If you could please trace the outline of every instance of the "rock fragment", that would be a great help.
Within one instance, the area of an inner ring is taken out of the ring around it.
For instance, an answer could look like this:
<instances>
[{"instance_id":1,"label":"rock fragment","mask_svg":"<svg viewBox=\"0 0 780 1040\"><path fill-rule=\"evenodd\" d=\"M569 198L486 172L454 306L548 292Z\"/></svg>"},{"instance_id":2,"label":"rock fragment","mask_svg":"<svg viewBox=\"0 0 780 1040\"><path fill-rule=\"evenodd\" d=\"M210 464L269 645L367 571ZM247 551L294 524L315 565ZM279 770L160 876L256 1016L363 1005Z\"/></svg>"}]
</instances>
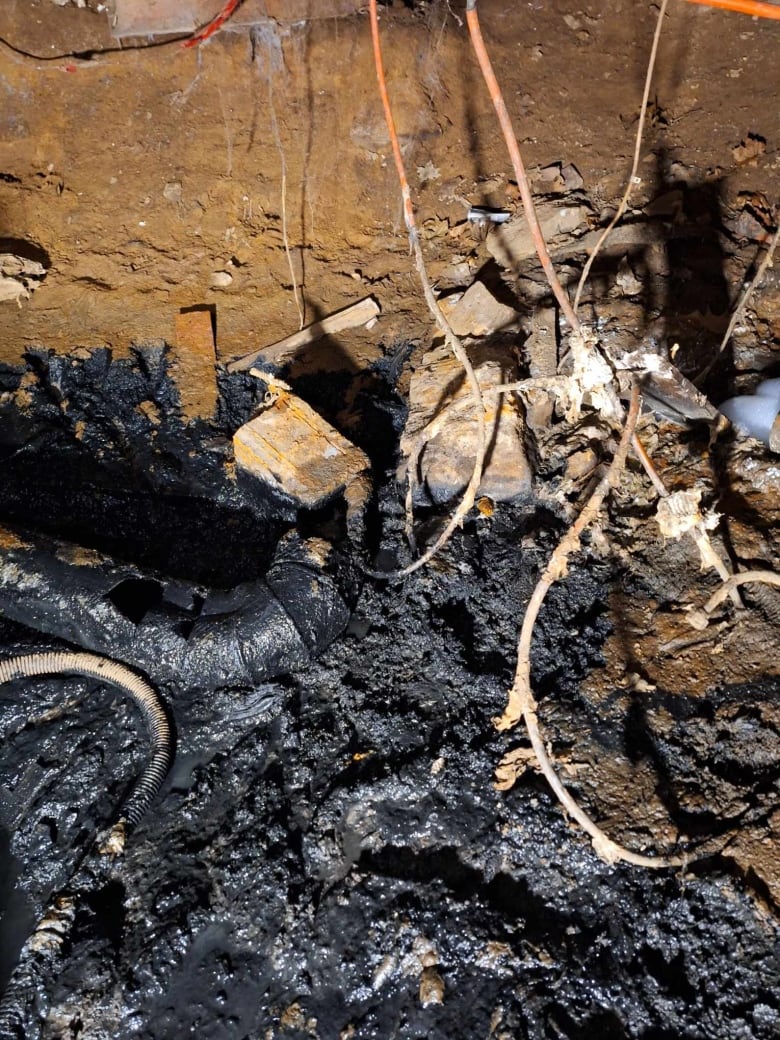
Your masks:
<instances>
[{"instance_id":1,"label":"rock fragment","mask_svg":"<svg viewBox=\"0 0 780 1040\"><path fill-rule=\"evenodd\" d=\"M9 253L0 253L0 302L12 301L21 306L21 299L29 299L32 291L39 286L46 273L44 266L39 262Z\"/></svg>"},{"instance_id":2,"label":"rock fragment","mask_svg":"<svg viewBox=\"0 0 780 1040\"><path fill-rule=\"evenodd\" d=\"M482 282L477 281L473 283L453 306L445 309L448 319L456 335L480 337L514 326L518 320L518 314L514 309L498 301Z\"/></svg>"},{"instance_id":3,"label":"rock fragment","mask_svg":"<svg viewBox=\"0 0 780 1040\"><path fill-rule=\"evenodd\" d=\"M446 345L427 352L411 380L409 416L400 444L403 461L399 469L399 479L404 480L409 461L419 454L419 472L416 476L433 502L446 504L466 487L471 476L478 435L477 415L463 370ZM485 401L490 445L478 494L496 501L508 501L527 495L533 476L524 445L524 421L514 394L491 394L491 388L518 379L517 365L506 345L481 343L470 345L469 352ZM449 413L441 430L419 450L426 426L448 405Z\"/></svg>"}]
</instances>

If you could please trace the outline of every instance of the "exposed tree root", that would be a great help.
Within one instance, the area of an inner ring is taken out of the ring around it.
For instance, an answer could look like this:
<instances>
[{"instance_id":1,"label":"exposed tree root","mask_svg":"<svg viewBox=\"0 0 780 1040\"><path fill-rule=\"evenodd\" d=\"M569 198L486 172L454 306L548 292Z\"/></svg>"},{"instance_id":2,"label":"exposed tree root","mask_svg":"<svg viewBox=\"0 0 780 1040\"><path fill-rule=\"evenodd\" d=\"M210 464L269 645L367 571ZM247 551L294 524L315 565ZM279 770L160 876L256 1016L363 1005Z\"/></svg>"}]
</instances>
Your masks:
<instances>
[{"instance_id":1,"label":"exposed tree root","mask_svg":"<svg viewBox=\"0 0 780 1040\"><path fill-rule=\"evenodd\" d=\"M761 583L780 587L780 574L766 570L748 570L729 577L724 583L710 598L700 610L691 610L688 615L688 621L695 628L702 630L707 627L711 615L738 586L751 583Z\"/></svg>"},{"instance_id":2,"label":"exposed tree root","mask_svg":"<svg viewBox=\"0 0 780 1040\"><path fill-rule=\"evenodd\" d=\"M449 347L464 369L474 404L478 409L479 419L476 453L471 477L461 500L444 529L432 545L413 563L398 570L386 572L369 571L373 576L388 579L398 579L413 573L430 561L447 542L457 527L461 525L474 503L482 476L488 443L484 403L478 379L463 344L450 325L438 304L428 277L413 208L410 190L398 139L386 84L379 34L377 4L376 0L370 0L369 7L374 55L379 89L401 189L404 217L426 303L436 323L442 332Z\"/></svg>"},{"instance_id":3,"label":"exposed tree root","mask_svg":"<svg viewBox=\"0 0 780 1040\"><path fill-rule=\"evenodd\" d=\"M659 868L681 866L685 861L684 857L647 856L628 850L608 837L580 807L562 783L547 752L539 728L536 701L531 688L531 643L536 620L547 593L554 583L566 575L569 556L579 548L582 534L598 515L608 493L617 483L625 464L639 412L640 394L635 386L620 442L609 468L596 486L579 515L557 546L535 588L525 612L518 645L516 674L504 714L493 722L499 730L509 729L522 719L525 723L533 750L541 770L553 791L570 816L591 836L595 852L608 863L625 862L644 867Z\"/></svg>"}]
</instances>

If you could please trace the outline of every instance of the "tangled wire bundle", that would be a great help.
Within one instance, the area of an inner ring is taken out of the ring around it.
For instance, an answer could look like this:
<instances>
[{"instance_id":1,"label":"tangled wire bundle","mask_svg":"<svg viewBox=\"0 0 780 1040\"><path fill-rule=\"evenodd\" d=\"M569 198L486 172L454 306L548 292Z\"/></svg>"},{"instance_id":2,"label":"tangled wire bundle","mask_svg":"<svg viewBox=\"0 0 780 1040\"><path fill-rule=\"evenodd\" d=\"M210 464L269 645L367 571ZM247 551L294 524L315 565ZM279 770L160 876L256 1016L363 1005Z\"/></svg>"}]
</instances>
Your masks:
<instances>
[{"instance_id":1,"label":"tangled wire bundle","mask_svg":"<svg viewBox=\"0 0 780 1040\"><path fill-rule=\"evenodd\" d=\"M616 484L632 448L660 497L659 520L674 515L674 523L666 526L668 537L692 536L705 567L714 569L724 584L722 594L739 603L736 587L740 582L713 548L708 532L713 523L699 513L697 493L668 491L635 431L641 400L636 380L643 372L633 372L630 408L626 417L620 398L620 388L613 365L599 346L597 337L579 321L577 310L595 258L624 213L635 184L655 62L668 0L660 4L646 75L632 167L621 201L584 265L572 305L556 274L536 215L532 194L512 123L480 29L476 0L466 0L466 17L473 48L503 134L522 201L524 214L542 268L569 329L568 352L571 362L571 375L527 380L497 390L518 393L541 388L557 398L568 420L575 420L586 407L597 412L607 429L622 426L621 441L607 472L598 483L548 561L527 606L518 643L515 677L504 714L494 722L499 730L507 730L524 721L540 771L567 812L589 834L598 855L609 863L621 861L652 868L677 866L696 857L692 854L672 856L638 854L613 841L580 807L559 778L539 730L535 700L531 686L530 648L535 624L549 587L566 575L568 558L579 547L581 535L598 517L608 493ZM376 0L369 3L377 77L400 184L405 222L427 304L436 323L465 372L471 395L469 402L478 417L480 431L471 478L459 504L438 539L411 565L384 576L395 579L412 573L439 552L473 507L487 453L483 394L464 348L446 321L432 291L415 222L413 204L390 105L381 54ZM412 479L424 445L439 432L448 408L464 404L463 400L442 409L419 435L409 461L410 488L407 497L407 531L411 531ZM752 292L769 266L780 236L779 226L752 280L738 302L719 351L723 351ZM724 0L714 5L761 15L770 4L746 4ZM699 846L696 855L705 855L705 846Z\"/></svg>"}]
</instances>

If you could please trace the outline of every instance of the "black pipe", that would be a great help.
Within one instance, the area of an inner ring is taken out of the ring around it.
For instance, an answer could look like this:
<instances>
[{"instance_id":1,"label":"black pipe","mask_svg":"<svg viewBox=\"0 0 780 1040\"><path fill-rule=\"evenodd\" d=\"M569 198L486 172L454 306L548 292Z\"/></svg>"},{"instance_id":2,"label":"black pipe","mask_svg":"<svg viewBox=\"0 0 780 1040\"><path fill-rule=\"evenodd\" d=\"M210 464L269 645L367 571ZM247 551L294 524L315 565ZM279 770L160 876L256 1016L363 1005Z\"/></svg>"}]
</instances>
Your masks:
<instances>
[{"instance_id":1,"label":"black pipe","mask_svg":"<svg viewBox=\"0 0 780 1040\"><path fill-rule=\"evenodd\" d=\"M179 691L214 690L227 687L251 688L275 676L298 670L340 635L348 623L355 586L350 568L328 543L318 539L302 540L294 533L281 540L264 580L250 582L226 591L212 590L145 571L73 545L41 537L30 538L0 527L0 615L141 670L156 683L168 683Z\"/></svg>"}]
</instances>

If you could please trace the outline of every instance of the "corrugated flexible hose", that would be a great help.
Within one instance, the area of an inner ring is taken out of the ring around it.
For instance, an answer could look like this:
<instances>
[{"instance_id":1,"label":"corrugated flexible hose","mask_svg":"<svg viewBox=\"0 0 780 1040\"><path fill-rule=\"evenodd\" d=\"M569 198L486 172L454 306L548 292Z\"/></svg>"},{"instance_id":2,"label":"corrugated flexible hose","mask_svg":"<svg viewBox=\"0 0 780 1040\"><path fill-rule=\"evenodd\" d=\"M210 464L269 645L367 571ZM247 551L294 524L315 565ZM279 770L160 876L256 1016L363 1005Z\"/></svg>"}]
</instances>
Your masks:
<instances>
[{"instance_id":1,"label":"corrugated flexible hose","mask_svg":"<svg viewBox=\"0 0 780 1040\"><path fill-rule=\"evenodd\" d=\"M159 791L172 762L174 751L173 733L163 702L155 689L131 669L108 658L84 652L42 652L15 656L0 661L0 684L35 676L73 674L96 679L113 684L132 699L142 714L151 739L151 757L120 812L111 834L116 844L104 847L101 852L116 852L123 847L125 831L138 823ZM17 1040L25 1036L24 1021L26 1010L40 984L40 978L56 971L63 945L75 915L75 903L72 897L59 893L53 899L36 929L23 946L18 963L0 1002L0 1040Z\"/></svg>"},{"instance_id":2,"label":"corrugated flexible hose","mask_svg":"<svg viewBox=\"0 0 780 1040\"><path fill-rule=\"evenodd\" d=\"M81 652L42 652L16 656L0 661L0 684L27 677L56 674L75 674L98 679L115 685L132 699L142 714L151 739L151 757L120 812L120 820L132 828L140 821L159 791L173 760L174 747L172 730L163 702L155 689L131 669L108 658Z\"/></svg>"}]
</instances>

